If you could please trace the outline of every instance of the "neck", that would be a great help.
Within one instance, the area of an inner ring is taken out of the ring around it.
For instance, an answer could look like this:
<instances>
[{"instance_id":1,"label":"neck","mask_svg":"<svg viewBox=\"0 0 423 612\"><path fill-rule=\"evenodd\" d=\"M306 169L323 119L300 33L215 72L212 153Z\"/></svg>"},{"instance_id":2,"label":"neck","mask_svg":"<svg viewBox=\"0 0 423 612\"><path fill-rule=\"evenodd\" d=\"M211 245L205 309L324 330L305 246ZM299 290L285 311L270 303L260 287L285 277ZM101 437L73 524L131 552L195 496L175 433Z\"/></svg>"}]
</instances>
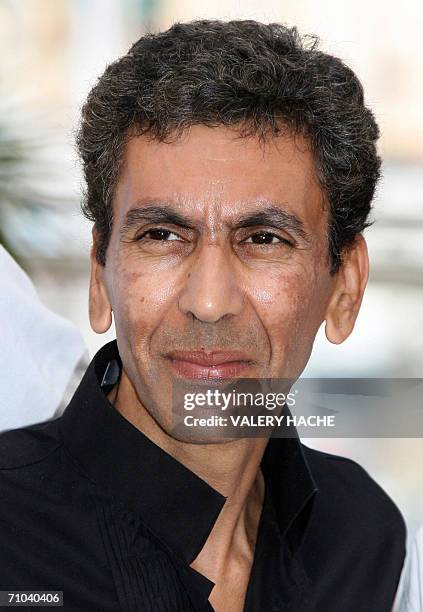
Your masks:
<instances>
[{"instance_id":1,"label":"neck","mask_svg":"<svg viewBox=\"0 0 423 612\"><path fill-rule=\"evenodd\" d=\"M232 556L253 560L256 534L264 497L264 479L260 469L260 463L268 440L264 438L245 438L220 443L198 444L183 442L172 437L161 428L139 400L127 376L123 371L120 385L109 393L109 399L123 416L155 443L227 498L224 506L214 526L204 547L192 565L196 569L215 582L222 572Z\"/></svg>"}]
</instances>

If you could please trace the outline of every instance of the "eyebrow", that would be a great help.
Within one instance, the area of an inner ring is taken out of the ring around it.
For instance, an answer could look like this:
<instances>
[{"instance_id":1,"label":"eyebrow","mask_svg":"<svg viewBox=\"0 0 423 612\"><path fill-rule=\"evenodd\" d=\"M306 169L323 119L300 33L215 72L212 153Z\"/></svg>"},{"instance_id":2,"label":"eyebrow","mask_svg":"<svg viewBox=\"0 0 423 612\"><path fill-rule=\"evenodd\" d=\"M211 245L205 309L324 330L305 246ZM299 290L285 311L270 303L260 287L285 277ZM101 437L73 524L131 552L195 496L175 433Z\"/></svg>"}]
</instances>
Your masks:
<instances>
[{"instance_id":1,"label":"eyebrow","mask_svg":"<svg viewBox=\"0 0 423 612\"><path fill-rule=\"evenodd\" d=\"M266 207L236 216L233 220L231 225L233 229L238 229L257 226L267 226L291 232L299 237L307 243L311 240L310 234L306 231L303 223L297 215L288 212L275 203L270 203ZM126 215L125 220L120 230L121 236L124 236L135 227L139 227L142 223L163 223L170 224L189 229L195 229L196 225L192 220L174 209L171 203L152 203L147 205L140 205L129 210Z\"/></svg>"},{"instance_id":2,"label":"eyebrow","mask_svg":"<svg viewBox=\"0 0 423 612\"><path fill-rule=\"evenodd\" d=\"M265 208L258 211L254 211L238 217L234 229L255 226L268 226L283 230L289 231L295 234L308 243L312 238L305 229L304 224L297 215L287 212L275 204L271 204Z\"/></svg>"},{"instance_id":3,"label":"eyebrow","mask_svg":"<svg viewBox=\"0 0 423 612\"><path fill-rule=\"evenodd\" d=\"M190 229L194 229L194 226L186 216L176 211L170 205L150 204L150 205L133 208L127 212L124 222L120 230L121 237L125 235L132 229L144 223L166 223Z\"/></svg>"}]
</instances>

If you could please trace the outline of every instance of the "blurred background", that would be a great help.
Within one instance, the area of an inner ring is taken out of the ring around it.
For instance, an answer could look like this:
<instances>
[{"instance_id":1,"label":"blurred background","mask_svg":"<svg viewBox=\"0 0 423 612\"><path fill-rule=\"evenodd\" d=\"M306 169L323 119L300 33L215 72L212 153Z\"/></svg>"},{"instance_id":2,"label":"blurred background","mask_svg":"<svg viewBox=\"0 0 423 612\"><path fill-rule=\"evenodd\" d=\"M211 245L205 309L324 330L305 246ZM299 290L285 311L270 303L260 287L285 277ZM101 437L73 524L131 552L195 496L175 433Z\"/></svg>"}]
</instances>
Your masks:
<instances>
[{"instance_id":1,"label":"blurred background","mask_svg":"<svg viewBox=\"0 0 423 612\"><path fill-rule=\"evenodd\" d=\"M146 29L167 29L175 21L205 17L218 18L250 18L267 22L278 21L297 26L302 33L317 34L321 39L321 48L342 58L356 71L363 83L367 100L375 114L382 132L380 151L384 159L383 180L376 196L373 217L377 223L366 232L371 260L371 277L354 333L342 346L329 345L321 329L304 376L378 377L423 377L423 54L421 35L423 28L423 3L419 0L385 2L384 0L345 2L334 0L200 0L0 0L0 240L30 275L45 305L74 322L81 330L91 355L114 335L96 336L89 328L87 306L90 236L90 226L78 212L82 183L73 143L81 105L89 90L108 63L125 53ZM421 439L307 439L306 444L351 457L361 463L395 500L406 518L410 538L423 520L423 443Z\"/></svg>"}]
</instances>

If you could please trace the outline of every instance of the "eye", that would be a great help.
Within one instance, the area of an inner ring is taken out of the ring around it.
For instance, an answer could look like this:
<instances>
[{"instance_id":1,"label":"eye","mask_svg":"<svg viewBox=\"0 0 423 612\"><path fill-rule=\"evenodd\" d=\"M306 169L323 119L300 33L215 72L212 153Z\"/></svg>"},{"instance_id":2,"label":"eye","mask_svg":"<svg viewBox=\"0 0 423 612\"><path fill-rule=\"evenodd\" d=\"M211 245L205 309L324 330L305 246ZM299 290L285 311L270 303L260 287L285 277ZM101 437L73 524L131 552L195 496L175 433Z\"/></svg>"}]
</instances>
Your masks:
<instances>
[{"instance_id":1,"label":"eye","mask_svg":"<svg viewBox=\"0 0 423 612\"><path fill-rule=\"evenodd\" d=\"M138 241L145 238L152 240L161 241L179 241L182 239L177 234L167 229L161 228L156 228L148 230L138 237Z\"/></svg>"},{"instance_id":2,"label":"eye","mask_svg":"<svg viewBox=\"0 0 423 612\"><path fill-rule=\"evenodd\" d=\"M270 232L258 232L251 235L246 239L243 242L252 244L251 243L259 245L267 245L286 244L290 246L294 245L288 240L284 238Z\"/></svg>"}]
</instances>

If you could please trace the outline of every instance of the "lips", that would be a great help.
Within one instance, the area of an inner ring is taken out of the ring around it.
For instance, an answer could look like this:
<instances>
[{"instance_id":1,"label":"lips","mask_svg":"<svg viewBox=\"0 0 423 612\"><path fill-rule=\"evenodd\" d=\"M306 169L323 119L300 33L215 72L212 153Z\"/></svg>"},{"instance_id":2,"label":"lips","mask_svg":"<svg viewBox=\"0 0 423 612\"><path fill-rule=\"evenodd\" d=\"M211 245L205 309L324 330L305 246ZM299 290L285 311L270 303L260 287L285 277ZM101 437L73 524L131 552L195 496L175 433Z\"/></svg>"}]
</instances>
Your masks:
<instances>
[{"instance_id":1,"label":"lips","mask_svg":"<svg viewBox=\"0 0 423 612\"><path fill-rule=\"evenodd\" d=\"M172 368L179 377L193 379L220 380L240 377L251 364L252 360L249 356L244 353L237 351L214 351L210 352L200 351L174 351L166 355L170 361Z\"/></svg>"}]
</instances>

